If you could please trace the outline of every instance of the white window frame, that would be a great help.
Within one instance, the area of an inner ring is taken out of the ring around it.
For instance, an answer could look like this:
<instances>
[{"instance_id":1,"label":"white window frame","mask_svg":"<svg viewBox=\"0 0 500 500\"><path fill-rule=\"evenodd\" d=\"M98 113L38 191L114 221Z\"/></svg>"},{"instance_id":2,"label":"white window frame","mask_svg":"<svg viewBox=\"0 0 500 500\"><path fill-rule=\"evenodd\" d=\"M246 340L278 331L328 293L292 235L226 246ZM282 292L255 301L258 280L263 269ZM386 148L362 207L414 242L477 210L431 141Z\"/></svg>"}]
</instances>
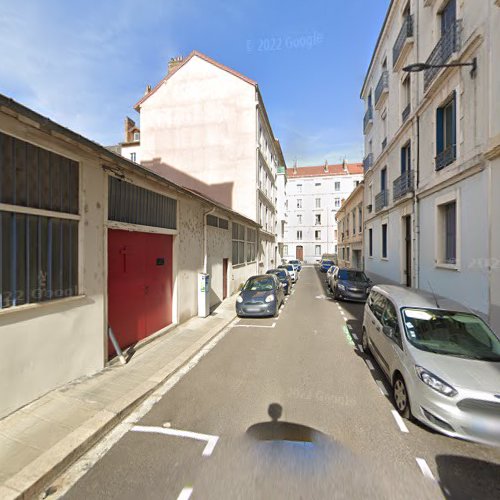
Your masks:
<instances>
[{"instance_id":1,"label":"white window frame","mask_svg":"<svg viewBox=\"0 0 500 500\"><path fill-rule=\"evenodd\" d=\"M438 268L461 271L461 200L459 188L435 198L434 222L435 232L434 236L435 244L434 252L435 256L435 267ZM445 248L445 233L443 207L452 202L456 202L456 261L454 264L445 262L444 256Z\"/></svg>"}]
</instances>

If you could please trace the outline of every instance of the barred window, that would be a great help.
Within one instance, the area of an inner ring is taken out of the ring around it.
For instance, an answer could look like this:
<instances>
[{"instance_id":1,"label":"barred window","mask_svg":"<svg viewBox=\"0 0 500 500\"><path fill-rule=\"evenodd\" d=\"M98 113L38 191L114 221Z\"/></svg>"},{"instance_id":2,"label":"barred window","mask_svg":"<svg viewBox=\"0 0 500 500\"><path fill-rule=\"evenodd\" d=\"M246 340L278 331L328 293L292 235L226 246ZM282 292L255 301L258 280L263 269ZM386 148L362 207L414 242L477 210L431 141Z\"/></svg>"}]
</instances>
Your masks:
<instances>
[{"instance_id":1,"label":"barred window","mask_svg":"<svg viewBox=\"0 0 500 500\"><path fill-rule=\"evenodd\" d=\"M77 295L78 291L78 253L79 163L0 132L0 309ZM40 214L39 209L51 212ZM23 206L23 212L18 211Z\"/></svg>"},{"instance_id":2,"label":"barred window","mask_svg":"<svg viewBox=\"0 0 500 500\"><path fill-rule=\"evenodd\" d=\"M232 227L232 264L235 265L241 264L245 262L245 228L243 225L239 224L233 222Z\"/></svg>"},{"instance_id":3,"label":"barred window","mask_svg":"<svg viewBox=\"0 0 500 500\"><path fill-rule=\"evenodd\" d=\"M252 262L256 260L257 233L258 232L254 229L247 228L247 241L246 245L247 247L247 251L246 258L247 262Z\"/></svg>"},{"instance_id":4,"label":"barred window","mask_svg":"<svg viewBox=\"0 0 500 500\"><path fill-rule=\"evenodd\" d=\"M207 225L214 227L218 227L218 228L227 230L229 226L228 221L228 220L217 217L213 215L209 214L208 216L207 214Z\"/></svg>"}]
</instances>

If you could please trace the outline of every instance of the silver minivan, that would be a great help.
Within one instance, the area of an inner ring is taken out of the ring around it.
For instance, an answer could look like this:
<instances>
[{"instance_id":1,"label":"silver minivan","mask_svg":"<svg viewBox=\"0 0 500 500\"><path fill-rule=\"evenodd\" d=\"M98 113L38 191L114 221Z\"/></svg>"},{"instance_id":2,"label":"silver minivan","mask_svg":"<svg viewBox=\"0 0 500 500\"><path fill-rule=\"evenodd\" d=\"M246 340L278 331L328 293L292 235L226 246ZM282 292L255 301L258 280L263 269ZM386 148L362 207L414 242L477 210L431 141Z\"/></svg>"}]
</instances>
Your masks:
<instances>
[{"instance_id":1,"label":"silver minivan","mask_svg":"<svg viewBox=\"0 0 500 500\"><path fill-rule=\"evenodd\" d=\"M364 310L362 344L365 351L372 354L391 383L394 403L399 413L406 418L414 417L426 425L446 435L489 444L500 445L500 340L482 319L459 304L424 292L397 286L377 285L372 288Z\"/></svg>"}]
</instances>

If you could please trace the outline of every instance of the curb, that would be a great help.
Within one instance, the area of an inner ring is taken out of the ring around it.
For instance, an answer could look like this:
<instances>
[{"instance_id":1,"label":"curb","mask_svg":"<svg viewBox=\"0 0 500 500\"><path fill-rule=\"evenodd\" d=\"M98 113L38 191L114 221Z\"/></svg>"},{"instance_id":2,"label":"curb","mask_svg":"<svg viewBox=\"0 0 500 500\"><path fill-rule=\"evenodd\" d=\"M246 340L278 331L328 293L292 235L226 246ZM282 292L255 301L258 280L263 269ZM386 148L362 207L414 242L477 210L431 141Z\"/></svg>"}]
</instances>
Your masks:
<instances>
[{"instance_id":1,"label":"curb","mask_svg":"<svg viewBox=\"0 0 500 500\"><path fill-rule=\"evenodd\" d=\"M144 382L138 385L124 397L113 403L107 408L98 412L77 429L72 432L0 486L0 499L5 500L21 500L29 499L41 494L52 482L96 444L105 435L125 419L136 408L172 376L184 366L216 336L221 332L236 318L235 313L227 322L210 330L181 354Z\"/></svg>"}]
</instances>

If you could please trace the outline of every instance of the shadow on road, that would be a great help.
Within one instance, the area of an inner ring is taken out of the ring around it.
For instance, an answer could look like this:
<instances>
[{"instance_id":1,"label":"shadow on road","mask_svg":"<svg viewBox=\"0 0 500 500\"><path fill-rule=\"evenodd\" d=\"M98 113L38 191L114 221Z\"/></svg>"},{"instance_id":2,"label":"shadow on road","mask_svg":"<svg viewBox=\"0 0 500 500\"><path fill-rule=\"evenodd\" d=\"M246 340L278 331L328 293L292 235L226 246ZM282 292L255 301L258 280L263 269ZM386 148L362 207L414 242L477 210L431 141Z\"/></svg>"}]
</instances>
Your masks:
<instances>
[{"instance_id":1,"label":"shadow on road","mask_svg":"<svg viewBox=\"0 0 500 500\"><path fill-rule=\"evenodd\" d=\"M475 498L483 500L491 500L500 498L500 465L485 461L462 456L444 455L437 455L436 460L441 488L446 498L453 500L467 500Z\"/></svg>"}]
</instances>

